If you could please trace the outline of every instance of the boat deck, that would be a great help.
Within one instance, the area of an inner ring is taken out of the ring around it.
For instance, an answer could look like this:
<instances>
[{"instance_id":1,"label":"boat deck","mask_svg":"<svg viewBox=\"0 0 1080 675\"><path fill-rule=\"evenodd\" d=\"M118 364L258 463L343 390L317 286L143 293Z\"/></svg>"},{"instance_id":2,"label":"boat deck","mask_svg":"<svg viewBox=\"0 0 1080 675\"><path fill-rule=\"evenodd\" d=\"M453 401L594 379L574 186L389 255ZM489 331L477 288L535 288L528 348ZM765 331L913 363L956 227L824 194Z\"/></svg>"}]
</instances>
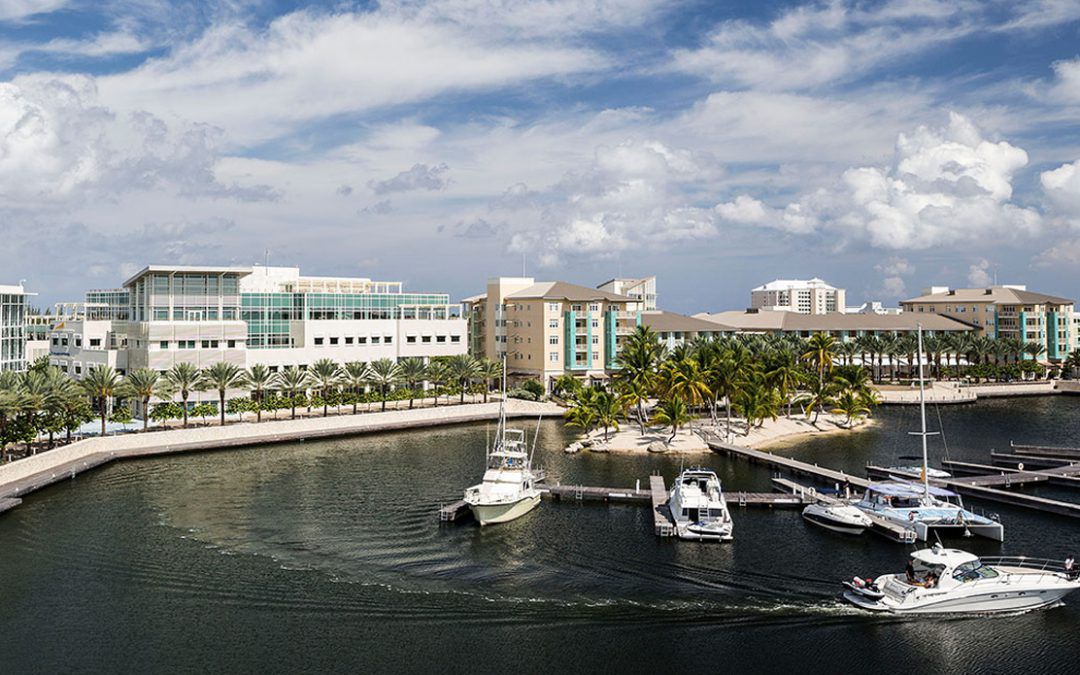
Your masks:
<instances>
[{"instance_id":1,"label":"boat deck","mask_svg":"<svg viewBox=\"0 0 1080 675\"><path fill-rule=\"evenodd\" d=\"M772 483L777 489L800 496L807 503L817 502L830 505L835 505L845 503L838 497L822 494L810 487L785 478L773 478ZM912 543L916 540L916 533L912 530L882 518L874 514L865 513L873 524L869 530L894 542L907 544Z\"/></svg>"}]
</instances>

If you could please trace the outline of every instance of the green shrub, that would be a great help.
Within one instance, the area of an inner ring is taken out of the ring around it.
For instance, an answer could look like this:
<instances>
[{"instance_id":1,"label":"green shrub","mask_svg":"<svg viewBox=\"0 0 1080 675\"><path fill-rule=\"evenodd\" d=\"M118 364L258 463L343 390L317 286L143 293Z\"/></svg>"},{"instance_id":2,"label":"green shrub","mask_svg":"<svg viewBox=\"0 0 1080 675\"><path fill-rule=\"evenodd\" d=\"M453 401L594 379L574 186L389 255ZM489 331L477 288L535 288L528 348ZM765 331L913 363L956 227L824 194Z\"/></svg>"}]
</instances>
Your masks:
<instances>
[{"instance_id":1,"label":"green shrub","mask_svg":"<svg viewBox=\"0 0 1080 675\"><path fill-rule=\"evenodd\" d=\"M531 379L522 383L518 388L518 389L533 393L534 398L528 400L539 400L546 394L544 385L537 380Z\"/></svg>"}]
</instances>

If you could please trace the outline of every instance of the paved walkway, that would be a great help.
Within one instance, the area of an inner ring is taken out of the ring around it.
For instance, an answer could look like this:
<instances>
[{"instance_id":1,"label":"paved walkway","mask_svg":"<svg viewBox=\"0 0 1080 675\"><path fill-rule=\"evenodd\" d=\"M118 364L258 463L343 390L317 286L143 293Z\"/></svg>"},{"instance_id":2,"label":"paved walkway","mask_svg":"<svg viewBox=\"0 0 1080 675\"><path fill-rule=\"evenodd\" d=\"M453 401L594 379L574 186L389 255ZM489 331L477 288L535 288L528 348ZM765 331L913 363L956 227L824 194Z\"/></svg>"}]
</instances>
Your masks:
<instances>
[{"instance_id":1,"label":"paved walkway","mask_svg":"<svg viewBox=\"0 0 1080 675\"><path fill-rule=\"evenodd\" d=\"M239 423L225 426L215 426L90 438L0 466L0 512L16 506L18 499L27 493L116 459L174 453L211 450L341 436L411 429L497 419L499 402L490 402L429 408L290 420ZM507 417L561 417L563 409L557 405L510 399L507 403Z\"/></svg>"},{"instance_id":2,"label":"paved walkway","mask_svg":"<svg viewBox=\"0 0 1080 675\"><path fill-rule=\"evenodd\" d=\"M947 404L952 403L970 403L982 398L992 398L1058 394L1062 393L1053 380L1021 383L992 383L976 385L961 385L955 382L935 382L926 390L926 402L931 403ZM880 388L879 393L883 404L917 405L919 401L919 392L917 387L906 387L902 388Z\"/></svg>"}]
</instances>

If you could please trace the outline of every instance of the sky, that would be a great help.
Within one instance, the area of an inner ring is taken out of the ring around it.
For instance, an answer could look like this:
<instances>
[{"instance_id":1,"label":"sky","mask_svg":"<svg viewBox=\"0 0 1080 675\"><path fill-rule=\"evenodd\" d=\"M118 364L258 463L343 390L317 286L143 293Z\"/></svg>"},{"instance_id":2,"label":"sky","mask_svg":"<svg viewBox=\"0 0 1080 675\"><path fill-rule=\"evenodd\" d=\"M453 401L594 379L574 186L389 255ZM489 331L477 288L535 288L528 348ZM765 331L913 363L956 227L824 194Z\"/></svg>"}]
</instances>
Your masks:
<instances>
[{"instance_id":1,"label":"sky","mask_svg":"<svg viewBox=\"0 0 1080 675\"><path fill-rule=\"evenodd\" d=\"M305 3L276 0L0 0L0 284L23 281L39 306L80 299L86 289L114 287L146 264L299 265L303 273L404 281L408 290L450 293L455 300L481 291L488 277L519 274L596 285L615 276L657 275L660 306L684 314L747 307L750 288L776 278L820 277L847 289L849 305L875 299L892 305L926 287L1024 283L1031 289L1080 299L1080 0L946 0L782 2L775 0L405 0Z\"/></svg>"}]
</instances>

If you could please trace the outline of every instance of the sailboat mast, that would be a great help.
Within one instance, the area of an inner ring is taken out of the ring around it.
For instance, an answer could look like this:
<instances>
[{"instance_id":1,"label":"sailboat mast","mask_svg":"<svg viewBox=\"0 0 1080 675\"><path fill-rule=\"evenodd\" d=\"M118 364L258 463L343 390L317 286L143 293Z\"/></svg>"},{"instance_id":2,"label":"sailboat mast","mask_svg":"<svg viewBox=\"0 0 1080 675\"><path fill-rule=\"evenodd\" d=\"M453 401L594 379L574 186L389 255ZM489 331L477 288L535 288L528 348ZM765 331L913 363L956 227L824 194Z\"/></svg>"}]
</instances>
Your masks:
<instances>
[{"instance_id":1,"label":"sailboat mast","mask_svg":"<svg viewBox=\"0 0 1080 675\"><path fill-rule=\"evenodd\" d=\"M917 326L919 394L921 421L921 432L923 463L922 468L922 475L924 486L924 497L929 497L928 456L927 429L925 399L925 389L923 375L923 344L921 323Z\"/></svg>"}]
</instances>

